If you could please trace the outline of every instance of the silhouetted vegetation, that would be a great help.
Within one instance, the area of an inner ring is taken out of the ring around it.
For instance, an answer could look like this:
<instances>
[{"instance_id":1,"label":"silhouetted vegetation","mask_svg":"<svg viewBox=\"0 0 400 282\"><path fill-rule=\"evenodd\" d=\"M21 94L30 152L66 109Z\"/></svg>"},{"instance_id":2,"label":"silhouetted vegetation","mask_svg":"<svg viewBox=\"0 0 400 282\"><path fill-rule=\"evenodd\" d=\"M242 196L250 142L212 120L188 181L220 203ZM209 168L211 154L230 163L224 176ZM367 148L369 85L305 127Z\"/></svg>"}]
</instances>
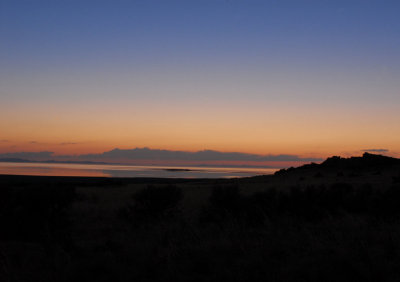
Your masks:
<instances>
[{"instance_id":1,"label":"silhouetted vegetation","mask_svg":"<svg viewBox=\"0 0 400 282\"><path fill-rule=\"evenodd\" d=\"M131 221L135 224L146 224L161 220L168 220L175 217L179 212L179 205L183 197L183 194L181 189L173 185L163 186L157 186L149 185L148 187L139 191L133 195L133 203L120 211L120 215L129 221Z\"/></svg>"},{"instance_id":2,"label":"silhouetted vegetation","mask_svg":"<svg viewBox=\"0 0 400 282\"><path fill-rule=\"evenodd\" d=\"M74 187L57 186L53 187L47 187L35 187L19 188L13 189L9 187L0 188L0 217L1 227L0 240L9 240L22 239L32 241L43 240L51 236L64 236L61 234L69 225L67 210L75 199L75 191Z\"/></svg>"},{"instance_id":3,"label":"silhouetted vegetation","mask_svg":"<svg viewBox=\"0 0 400 282\"><path fill-rule=\"evenodd\" d=\"M280 217L289 217L301 220L312 221L322 220L327 218L340 217L346 216L350 214L355 215L360 215L383 219L390 219L400 217L400 186L393 186L388 189L373 188L369 183L355 189L353 186L347 183L336 183L327 187L323 185L317 187L313 186L301 187L293 187L288 191L280 191L276 189L270 189L247 196L242 195L236 186L223 188L219 187L214 188L210 197L209 203L203 210L201 218L201 222L220 222L229 219L234 219L250 225L257 225L262 224L265 219L276 220Z\"/></svg>"},{"instance_id":4,"label":"silhouetted vegetation","mask_svg":"<svg viewBox=\"0 0 400 282\"><path fill-rule=\"evenodd\" d=\"M379 158L377 165L355 167L352 162L359 163L360 159L356 159L341 167L342 158L335 158L324 165L311 165L281 171L274 176L264 176L247 179L217 180L187 180L133 179L112 180L106 179L0 177L0 281L219 281L400 281L400 199L399 170L392 161ZM369 164L374 157L367 155Z\"/></svg>"}]
</instances>

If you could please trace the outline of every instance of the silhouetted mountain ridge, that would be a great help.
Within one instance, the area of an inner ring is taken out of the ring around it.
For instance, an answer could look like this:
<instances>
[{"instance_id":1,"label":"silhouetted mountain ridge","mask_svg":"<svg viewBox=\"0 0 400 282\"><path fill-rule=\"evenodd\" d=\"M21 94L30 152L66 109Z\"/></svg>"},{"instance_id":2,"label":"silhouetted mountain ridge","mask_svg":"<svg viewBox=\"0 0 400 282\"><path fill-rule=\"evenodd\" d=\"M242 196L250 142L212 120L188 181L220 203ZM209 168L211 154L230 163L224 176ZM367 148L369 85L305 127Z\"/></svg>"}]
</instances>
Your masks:
<instances>
[{"instance_id":1,"label":"silhouetted mountain ridge","mask_svg":"<svg viewBox=\"0 0 400 282\"><path fill-rule=\"evenodd\" d=\"M400 165L400 159L395 158L386 156L369 153L365 152L362 157L358 157L342 158L337 156L331 157L326 160L322 163L321 162L321 167L332 168L360 169L367 168L383 168L395 165Z\"/></svg>"},{"instance_id":2,"label":"silhouetted mountain ridge","mask_svg":"<svg viewBox=\"0 0 400 282\"><path fill-rule=\"evenodd\" d=\"M66 164L112 164L110 163L103 162L85 161L67 161L49 160L39 161L26 159L16 158L0 158L0 162L20 163L47 163Z\"/></svg>"},{"instance_id":3,"label":"silhouetted mountain ridge","mask_svg":"<svg viewBox=\"0 0 400 282\"><path fill-rule=\"evenodd\" d=\"M31 162L33 161L29 160L18 158L0 158L0 162L7 162L22 163L26 163Z\"/></svg>"},{"instance_id":4,"label":"silhouetted mountain ridge","mask_svg":"<svg viewBox=\"0 0 400 282\"><path fill-rule=\"evenodd\" d=\"M386 169L390 168L394 166L400 166L400 159L395 158L381 155L368 153L366 152L360 157L356 157L344 158L337 156L330 157L320 164L313 163L304 165L296 168L291 167L287 169L283 169L276 172L278 174L289 172L315 169L316 170L327 170L332 171L351 170L355 171L374 170L379 170Z\"/></svg>"}]
</instances>

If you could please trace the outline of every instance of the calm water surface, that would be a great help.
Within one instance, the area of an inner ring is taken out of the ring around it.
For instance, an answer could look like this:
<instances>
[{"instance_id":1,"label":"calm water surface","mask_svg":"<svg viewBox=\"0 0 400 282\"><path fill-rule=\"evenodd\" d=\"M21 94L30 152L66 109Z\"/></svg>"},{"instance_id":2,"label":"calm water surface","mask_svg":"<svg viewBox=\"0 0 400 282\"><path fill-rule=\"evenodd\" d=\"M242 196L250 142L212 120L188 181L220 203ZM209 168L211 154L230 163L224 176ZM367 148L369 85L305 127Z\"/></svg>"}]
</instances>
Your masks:
<instances>
[{"instance_id":1,"label":"calm water surface","mask_svg":"<svg viewBox=\"0 0 400 282\"><path fill-rule=\"evenodd\" d=\"M181 167L151 166L112 165L96 164L64 164L42 163L16 163L0 162L0 174L23 175L58 176L74 176L97 177L147 177L170 178L227 178L246 177L260 175L271 174L279 169L269 168L241 168L215 167Z\"/></svg>"}]
</instances>

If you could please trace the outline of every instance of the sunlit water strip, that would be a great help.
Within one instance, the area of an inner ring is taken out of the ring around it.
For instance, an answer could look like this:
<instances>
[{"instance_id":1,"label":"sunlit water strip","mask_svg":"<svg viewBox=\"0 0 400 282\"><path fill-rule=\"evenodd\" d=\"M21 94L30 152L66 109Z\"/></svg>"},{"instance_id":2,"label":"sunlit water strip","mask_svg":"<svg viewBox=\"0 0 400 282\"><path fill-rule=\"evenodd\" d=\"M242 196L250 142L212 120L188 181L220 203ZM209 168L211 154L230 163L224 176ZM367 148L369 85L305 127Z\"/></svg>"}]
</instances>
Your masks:
<instances>
[{"instance_id":1,"label":"sunlit water strip","mask_svg":"<svg viewBox=\"0 0 400 282\"><path fill-rule=\"evenodd\" d=\"M278 170L273 168L246 168L214 167L195 167L143 166L121 165L95 164L83 164L41 163L20 163L0 162L0 174L15 175L28 175L51 176L74 176L97 177L139 177L162 178L232 178L271 174Z\"/></svg>"}]
</instances>

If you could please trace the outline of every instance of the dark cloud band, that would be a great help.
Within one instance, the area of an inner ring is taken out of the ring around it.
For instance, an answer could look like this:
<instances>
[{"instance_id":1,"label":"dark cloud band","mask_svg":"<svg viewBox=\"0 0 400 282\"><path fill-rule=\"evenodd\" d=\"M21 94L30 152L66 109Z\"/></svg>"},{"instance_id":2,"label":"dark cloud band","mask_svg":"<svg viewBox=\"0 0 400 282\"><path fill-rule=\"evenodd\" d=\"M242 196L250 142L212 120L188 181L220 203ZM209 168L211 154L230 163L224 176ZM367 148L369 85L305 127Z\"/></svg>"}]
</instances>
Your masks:
<instances>
[{"instance_id":1,"label":"dark cloud band","mask_svg":"<svg viewBox=\"0 0 400 282\"><path fill-rule=\"evenodd\" d=\"M387 149L365 149L361 151L365 152L369 152L382 153L389 152L389 150Z\"/></svg>"}]
</instances>

